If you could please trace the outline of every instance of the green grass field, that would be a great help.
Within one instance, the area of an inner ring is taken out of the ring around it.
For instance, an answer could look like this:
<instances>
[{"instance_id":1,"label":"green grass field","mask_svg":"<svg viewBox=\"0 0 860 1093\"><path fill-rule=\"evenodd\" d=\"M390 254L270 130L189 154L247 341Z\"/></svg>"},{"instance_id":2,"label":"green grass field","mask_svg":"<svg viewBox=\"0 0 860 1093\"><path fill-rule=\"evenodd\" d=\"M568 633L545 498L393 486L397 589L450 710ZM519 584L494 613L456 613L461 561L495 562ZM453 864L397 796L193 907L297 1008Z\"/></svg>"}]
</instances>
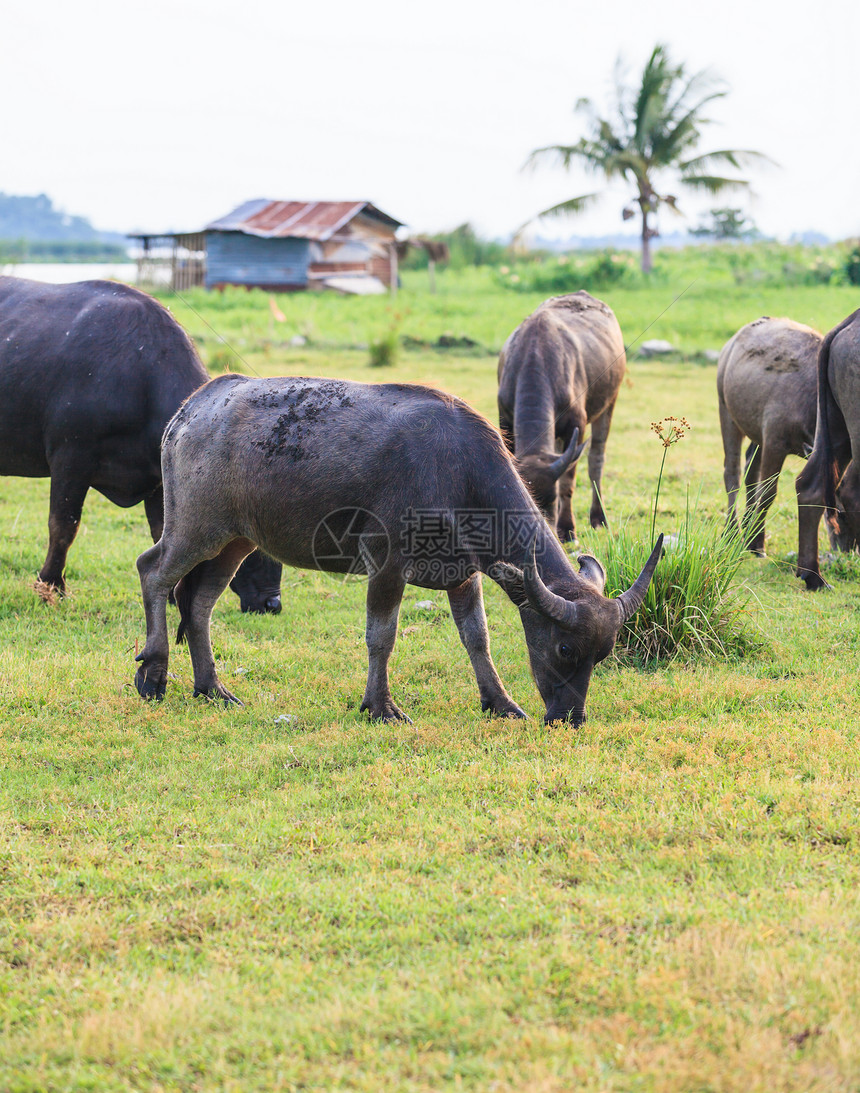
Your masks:
<instances>
[{"instance_id":1,"label":"green grass field","mask_svg":"<svg viewBox=\"0 0 860 1093\"><path fill-rule=\"evenodd\" d=\"M358 714L366 672L362 583L286 569L281 617L243 617L229 592L216 607L212 632L221 675L247 706L228 710L193 699L187 649L173 651L166 702L142 704L131 682L145 627L134 563L148 539L142 510L122 511L91 494L67 571L71 596L49 608L31 590L46 544L48 482L0 479L0 1089L7 1091L437 1091L846 1091L860 1088L860 761L858 757L860 568L843 561L832 594L807 595L785 558L796 549L795 460L787 464L769 521L769 558L745 560L740 573L760 651L740 661L678 662L649 673L608 661L595 672L584 728L544 727L516 611L495 585L485 581L494 657L511 695L531 714L526 724L482 717L473 676L441 594L408 588L392 665L392 691L414 725L370 724ZM484 272L442 275L435 298L413 273L396 301L278 296L286 322L275 323L265 295L236 293L169 301L212 364L262 372L430 382L459 394L495 418L495 348L540 298L506 290ZM648 426L668 414L688 417L693 429L669 454L656 527L676 531L690 496L701 514L719 519L724 503L714 367L700 357L758 314L786 314L826 330L859 303L856 289L679 282L604 293L631 343L641 330L679 346L670 361L631 360L609 443L604 487L610 520L646 534L662 449ZM390 328L428 344L447 334L480 343L468 352L407 348L394 368L371 369L361 347ZM581 481L573 505L582 530L589 502ZM600 556L606 532L581 532L583 543ZM284 345L297 332L311 339L303 348Z\"/></svg>"}]
</instances>

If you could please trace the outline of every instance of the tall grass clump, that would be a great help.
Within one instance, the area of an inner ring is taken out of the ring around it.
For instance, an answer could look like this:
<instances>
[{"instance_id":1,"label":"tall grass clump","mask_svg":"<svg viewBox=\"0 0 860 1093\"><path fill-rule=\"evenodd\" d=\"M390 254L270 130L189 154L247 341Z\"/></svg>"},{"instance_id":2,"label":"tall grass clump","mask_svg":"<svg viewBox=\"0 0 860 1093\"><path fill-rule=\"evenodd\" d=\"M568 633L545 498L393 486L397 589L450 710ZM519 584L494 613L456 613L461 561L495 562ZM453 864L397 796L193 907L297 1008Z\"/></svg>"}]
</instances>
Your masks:
<instances>
[{"instance_id":1,"label":"tall grass clump","mask_svg":"<svg viewBox=\"0 0 860 1093\"><path fill-rule=\"evenodd\" d=\"M647 666L673 659L739 658L762 646L758 636L753 632L747 606L749 597L736 584L739 567L746 556L742 535L727 529L722 519L711 521L699 515L687 498L683 523L677 534L666 534L663 553L641 607L620 631L615 654ZM668 450L685 436L690 424L683 418L668 417L651 425L664 446L653 506L649 541L638 538L625 526L608 538L601 551L607 575L606 594L614 597L629 588L647 561L655 540L657 509Z\"/></svg>"},{"instance_id":2,"label":"tall grass clump","mask_svg":"<svg viewBox=\"0 0 860 1093\"><path fill-rule=\"evenodd\" d=\"M403 314L386 309L389 316L389 323L378 336L371 338L368 345L369 357L368 363L370 367L383 367L396 365L399 359L402 341L401 336L401 329Z\"/></svg>"},{"instance_id":3,"label":"tall grass clump","mask_svg":"<svg viewBox=\"0 0 860 1093\"><path fill-rule=\"evenodd\" d=\"M736 583L737 572L746 554L740 535L726 532L722 520L707 521L688 506L683 525L677 534L665 536L663 553L641 607L620 631L616 647L617 656L650 666L672 659L739 658L762 646L753 630L747 608L748 599ZM600 555L607 573L606 594L614 597L629 588L644 566L651 549L649 542L637 537L626 526L608 538Z\"/></svg>"},{"instance_id":4,"label":"tall grass clump","mask_svg":"<svg viewBox=\"0 0 860 1093\"><path fill-rule=\"evenodd\" d=\"M396 331L389 331L370 341L368 348L369 357L368 362L370 367L385 367L395 365L398 361L400 346L400 338Z\"/></svg>"}]
</instances>

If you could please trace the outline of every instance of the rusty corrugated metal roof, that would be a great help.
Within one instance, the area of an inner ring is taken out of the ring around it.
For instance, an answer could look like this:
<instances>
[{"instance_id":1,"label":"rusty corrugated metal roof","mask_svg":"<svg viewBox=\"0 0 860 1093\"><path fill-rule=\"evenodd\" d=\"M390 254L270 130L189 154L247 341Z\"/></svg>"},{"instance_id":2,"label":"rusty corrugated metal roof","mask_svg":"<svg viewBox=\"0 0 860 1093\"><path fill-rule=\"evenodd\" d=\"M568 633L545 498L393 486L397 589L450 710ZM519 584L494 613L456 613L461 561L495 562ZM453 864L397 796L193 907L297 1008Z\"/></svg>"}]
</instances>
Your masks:
<instances>
[{"instance_id":1,"label":"rusty corrugated metal roof","mask_svg":"<svg viewBox=\"0 0 860 1093\"><path fill-rule=\"evenodd\" d=\"M308 202L256 199L244 203L227 215L207 225L205 230L236 231L267 238L288 237L322 241L328 240L360 213L385 224L395 230L402 223L382 212L368 201L338 202L326 201Z\"/></svg>"}]
</instances>

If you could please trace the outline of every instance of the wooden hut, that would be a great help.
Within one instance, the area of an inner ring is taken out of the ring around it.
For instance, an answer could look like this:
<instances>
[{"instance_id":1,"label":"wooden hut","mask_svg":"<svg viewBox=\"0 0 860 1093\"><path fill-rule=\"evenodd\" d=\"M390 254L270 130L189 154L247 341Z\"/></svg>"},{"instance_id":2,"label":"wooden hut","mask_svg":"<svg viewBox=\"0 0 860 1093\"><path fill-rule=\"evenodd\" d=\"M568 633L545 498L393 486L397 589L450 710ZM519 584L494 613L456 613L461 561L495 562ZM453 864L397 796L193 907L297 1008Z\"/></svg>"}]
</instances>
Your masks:
<instances>
[{"instance_id":1,"label":"wooden hut","mask_svg":"<svg viewBox=\"0 0 860 1093\"><path fill-rule=\"evenodd\" d=\"M137 236L142 246L141 280L146 280L154 255L159 254L163 262L171 261L171 285L176 291L195 283L214 289L233 284L282 292L328 286L343 292L383 292L397 283L396 231L402 223L367 202L306 202L259 199L244 203L225 216L206 225L202 233L180 233L158 236ZM191 241L202 246L190 259L186 252Z\"/></svg>"}]
</instances>

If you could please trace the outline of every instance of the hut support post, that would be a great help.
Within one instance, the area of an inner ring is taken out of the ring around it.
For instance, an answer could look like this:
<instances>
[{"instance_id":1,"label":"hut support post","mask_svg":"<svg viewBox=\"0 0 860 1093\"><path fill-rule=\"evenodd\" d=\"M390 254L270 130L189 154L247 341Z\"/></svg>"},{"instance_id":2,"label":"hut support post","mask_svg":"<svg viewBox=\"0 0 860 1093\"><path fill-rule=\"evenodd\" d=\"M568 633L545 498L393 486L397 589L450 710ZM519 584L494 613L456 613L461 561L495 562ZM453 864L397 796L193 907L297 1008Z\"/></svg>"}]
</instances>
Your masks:
<instances>
[{"instance_id":1,"label":"hut support post","mask_svg":"<svg viewBox=\"0 0 860 1093\"><path fill-rule=\"evenodd\" d=\"M392 298L396 297L397 293L399 272L398 274L398 259L396 246L393 242L390 247L390 294Z\"/></svg>"}]
</instances>

